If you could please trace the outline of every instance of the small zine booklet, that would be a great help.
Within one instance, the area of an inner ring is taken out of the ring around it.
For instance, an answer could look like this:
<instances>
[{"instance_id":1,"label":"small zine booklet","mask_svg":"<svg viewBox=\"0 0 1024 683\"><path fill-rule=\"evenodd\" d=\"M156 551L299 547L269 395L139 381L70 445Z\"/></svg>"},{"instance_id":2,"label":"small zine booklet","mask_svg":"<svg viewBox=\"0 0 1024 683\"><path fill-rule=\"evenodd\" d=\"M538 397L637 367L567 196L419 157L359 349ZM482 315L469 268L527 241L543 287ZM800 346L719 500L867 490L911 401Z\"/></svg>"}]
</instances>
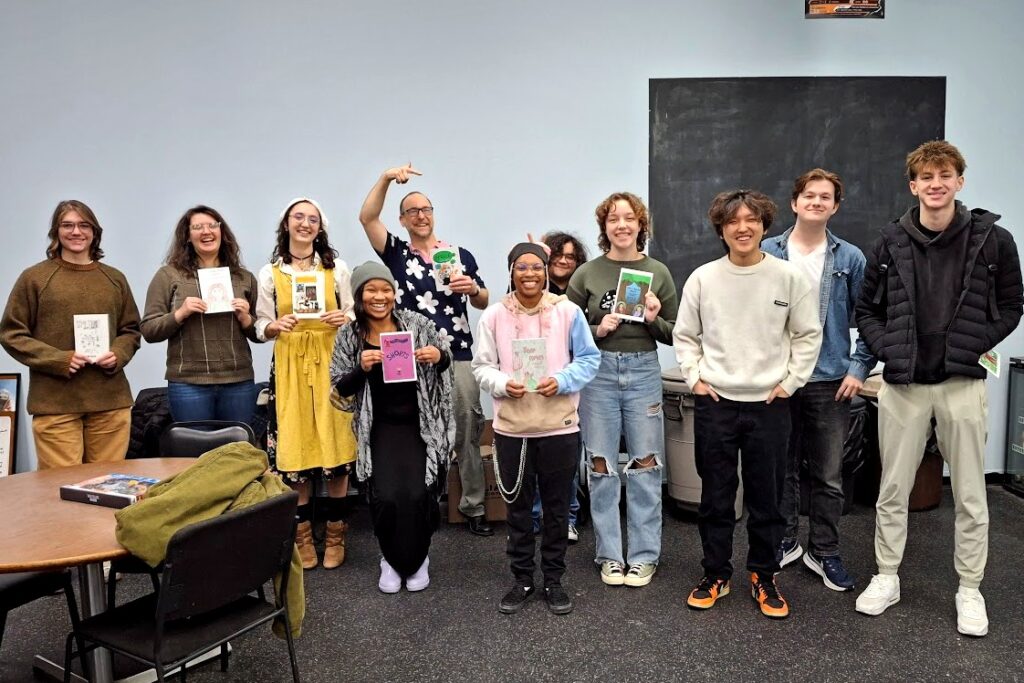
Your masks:
<instances>
[{"instance_id":1,"label":"small zine booklet","mask_svg":"<svg viewBox=\"0 0 1024 683\"><path fill-rule=\"evenodd\" d=\"M996 378L1000 378L1000 372L1001 360L1000 355L996 350L991 350L983 354L979 359L979 364L983 367Z\"/></svg>"},{"instance_id":2,"label":"small zine booklet","mask_svg":"<svg viewBox=\"0 0 1024 683\"><path fill-rule=\"evenodd\" d=\"M653 278L653 273L645 271L621 268L614 301L612 307L612 313L618 317L643 323L645 306L645 296L651 289Z\"/></svg>"},{"instance_id":3,"label":"small zine booklet","mask_svg":"<svg viewBox=\"0 0 1024 683\"><path fill-rule=\"evenodd\" d=\"M143 498L150 487L160 481L155 478L124 474L108 474L73 484L60 486L60 499L115 508L122 508L132 504Z\"/></svg>"},{"instance_id":4,"label":"small zine booklet","mask_svg":"<svg viewBox=\"0 0 1024 683\"><path fill-rule=\"evenodd\" d=\"M433 250L431 254L432 271L437 289L440 290L449 285L451 278L462 271L463 267L459 260L459 253L457 247L438 247Z\"/></svg>"},{"instance_id":5,"label":"small zine booklet","mask_svg":"<svg viewBox=\"0 0 1024 683\"><path fill-rule=\"evenodd\" d=\"M513 379L524 386L528 392L536 392L539 384L547 374L547 356L545 338L531 338L529 339L512 339L512 349L514 354L513 365Z\"/></svg>"},{"instance_id":6,"label":"small zine booklet","mask_svg":"<svg viewBox=\"0 0 1024 683\"><path fill-rule=\"evenodd\" d=\"M109 314L78 314L73 316L73 321L75 340L75 351L87 357L90 361L94 361L110 350Z\"/></svg>"},{"instance_id":7,"label":"small zine booklet","mask_svg":"<svg viewBox=\"0 0 1024 683\"><path fill-rule=\"evenodd\" d=\"M216 268L203 268L198 270L198 280L201 297L207 304L206 314L220 313L232 311L231 301L233 297L233 288L230 275L230 269L226 267L218 267Z\"/></svg>"},{"instance_id":8,"label":"small zine booklet","mask_svg":"<svg viewBox=\"0 0 1024 683\"><path fill-rule=\"evenodd\" d=\"M325 284L323 271L293 273L293 281L292 297L293 313L299 318L318 318L325 309Z\"/></svg>"},{"instance_id":9,"label":"small zine booklet","mask_svg":"<svg viewBox=\"0 0 1024 683\"><path fill-rule=\"evenodd\" d=\"M385 383L409 382L416 381L417 375L414 340L412 332L402 332L384 333L380 334L381 349L383 358L382 362L383 378Z\"/></svg>"}]
</instances>

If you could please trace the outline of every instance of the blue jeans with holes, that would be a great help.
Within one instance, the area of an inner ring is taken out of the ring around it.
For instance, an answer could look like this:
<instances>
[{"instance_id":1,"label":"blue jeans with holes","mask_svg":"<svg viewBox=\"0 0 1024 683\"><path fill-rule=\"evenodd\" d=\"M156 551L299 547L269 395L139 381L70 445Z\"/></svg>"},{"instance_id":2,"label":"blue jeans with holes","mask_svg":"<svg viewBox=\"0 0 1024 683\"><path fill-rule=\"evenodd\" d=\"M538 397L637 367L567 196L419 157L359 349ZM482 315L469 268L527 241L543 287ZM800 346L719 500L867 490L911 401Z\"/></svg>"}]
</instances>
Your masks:
<instances>
[{"instance_id":1,"label":"blue jeans with holes","mask_svg":"<svg viewBox=\"0 0 1024 683\"><path fill-rule=\"evenodd\" d=\"M662 522L662 476L664 439L661 370L657 352L603 352L598 376L582 390L580 405L581 427L588 463L591 509L596 541L596 562L613 561L624 562L619 505L621 490L618 465L620 437L624 434L629 458L625 471L627 504L626 509L627 545L626 560L628 564L657 563L660 557ZM594 458L604 458L608 472L604 474L593 471ZM637 461L655 455L657 465L647 468L637 467Z\"/></svg>"},{"instance_id":2,"label":"blue jeans with holes","mask_svg":"<svg viewBox=\"0 0 1024 683\"><path fill-rule=\"evenodd\" d=\"M168 400L173 419L177 422L204 420L227 420L244 422L250 425L256 408L257 391L253 380L234 383L202 385L168 381Z\"/></svg>"}]
</instances>

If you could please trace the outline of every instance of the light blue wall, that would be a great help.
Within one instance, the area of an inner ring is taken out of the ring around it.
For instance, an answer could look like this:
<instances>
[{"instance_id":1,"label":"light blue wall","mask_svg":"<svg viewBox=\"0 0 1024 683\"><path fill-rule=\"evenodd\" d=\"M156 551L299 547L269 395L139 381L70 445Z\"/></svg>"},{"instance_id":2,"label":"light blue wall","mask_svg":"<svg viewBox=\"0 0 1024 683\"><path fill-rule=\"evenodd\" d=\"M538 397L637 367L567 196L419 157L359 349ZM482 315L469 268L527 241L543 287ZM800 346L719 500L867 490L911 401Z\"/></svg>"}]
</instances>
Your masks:
<instances>
[{"instance_id":1,"label":"light blue wall","mask_svg":"<svg viewBox=\"0 0 1024 683\"><path fill-rule=\"evenodd\" d=\"M105 228L106 261L127 273L141 308L147 285L163 256L173 224L188 205L202 201L220 209L240 237L246 263L255 271L269 255L276 218L289 198L304 193L320 199L331 222L331 237L350 266L372 257L355 216L366 192L382 168L412 160L426 175L413 185L434 199L439 235L473 249L493 290L503 290L504 255L526 232L560 228L581 232L594 245L593 206L612 190L629 189L646 196L649 77L832 75L943 75L948 77L947 133L969 160L964 201L1000 212L1018 239L1024 236L1015 160L1024 145L1021 67L1024 50L1016 30L1024 23L1024 4L1007 0L968 4L960 0L891 0L885 21L806 21L796 0L674 0L627 3L589 0L296 2L176 0L172 2L15 0L5 2L0 30L0 201L5 217L0 263L0 292L7 292L21 270L42 258L49 215L58 199L80 197L95 209ZM987 468L1001 470L1007 382L990 381L991 426ZM134 389L163 384L164 346L144 346L127 370ZM19 469L34 466L27 423L22 415ZM1017 332L999 348L1007 357L1024 352L1024 332ZM23 369L0 350L0 372ZM268 367L268 348L256 353L260 372ZM390 201L384 215L395 223L396 202Z\"/></svg>"}]
</instances>

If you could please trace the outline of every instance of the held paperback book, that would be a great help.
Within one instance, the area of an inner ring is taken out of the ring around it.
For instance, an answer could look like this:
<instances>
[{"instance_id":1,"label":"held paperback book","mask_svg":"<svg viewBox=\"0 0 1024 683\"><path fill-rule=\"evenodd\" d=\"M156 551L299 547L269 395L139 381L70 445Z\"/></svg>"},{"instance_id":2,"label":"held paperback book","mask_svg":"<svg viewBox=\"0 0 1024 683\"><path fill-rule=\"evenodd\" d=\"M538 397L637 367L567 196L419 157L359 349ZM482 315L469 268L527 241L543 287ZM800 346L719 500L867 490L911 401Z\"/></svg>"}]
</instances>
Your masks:
<instances>
[{"instance_id":1,"label":"held paperback book","mask_svg":"<svg viewBox=\"0 0 1024 683\"><path fill-rule=\"evenodd\" d=\"M440 291L450 284L451 278L458 274L463 270L462 265L459 260L458 251L457 247L438 247L433 250L431 254L432 262L432 271L437 289Z\"/></svg>"},{"instance_id":2,"label":"held paperback book","mask_svg":"<svg viewBox=\"0 0 1024 683\"><path fill-rule=\"evenodd\" d=\"M115 508L123 508L134 503L143 498L150 487L158 482L158 479L125 474L108 474L73 484L60 486L60 497L65 500L92 504Z\"/></svg>"},{"instance_id":3,"label":"held paperback book","mask_svg":"<svg viewBox=\"0 0 1024 683\"><path fill-rule=\"evenodd\" d=\"M207 305L206 314L232 312L231 301L233 297L233 290L229 267L217 267L215 268L204 268L198 269L198 282L202 298Z\"/></svg>"},{"instance_id":4,"label":"held paperback book","mask_svg":"<svg viewBox=\"0 0 1024 683\"><path fill-rule=\"evenodd\" d=\"M318 318L325 309L325 284L323 271L294 273L293 277L292 300L293 313L300 319Z\"/></svg>"},{"instance_id":5,"label":"held paperback book","mask_svg":"<svg viewBox=\"0 0 1024 683\"><path fill-rule=\"evenodd\" d=\"M653 276L651 272L622 268L620 274L612 309L612 314L620 318L639 322L643 322L644 318L646 294L651 290Z\"/></svg>"},{"instance_id":6,"label":"held paperback book","mask_svg":"<svg viewBox=\"0 0 1024 683\"><path fill-rule=\"evenodd\" d=\"M75 339L75 351L83 355L91 361L94 361L110 350L110 341L109 318L108 314L79 314L73 316L73 323Z\"/></svg>"},{"instance_id":7,"label":"held paperback book","mask_svg":"<svg viewBox=\"0 0 1024 683\"><path fill-rule=\"evenodd\" d=\"M417 375L414 341L412 332L402 331L404 332L381 333L380 338L382 357L383 378L385 383L408 382L416 381Z\"/></svg>"},{"instance_id":8,"label":"held paperback book","mask_svg":"<svg viewBox=\"0 0 1024 683\"><path fill-rule=\"evenodd\" d=\"M513 365L513 379L525 387L526 391L536 392L539 384L547 374L547 356L545 338L532 338L530 339L512 339L512 349L514 354Z\"/></svg>"}]
</instances>

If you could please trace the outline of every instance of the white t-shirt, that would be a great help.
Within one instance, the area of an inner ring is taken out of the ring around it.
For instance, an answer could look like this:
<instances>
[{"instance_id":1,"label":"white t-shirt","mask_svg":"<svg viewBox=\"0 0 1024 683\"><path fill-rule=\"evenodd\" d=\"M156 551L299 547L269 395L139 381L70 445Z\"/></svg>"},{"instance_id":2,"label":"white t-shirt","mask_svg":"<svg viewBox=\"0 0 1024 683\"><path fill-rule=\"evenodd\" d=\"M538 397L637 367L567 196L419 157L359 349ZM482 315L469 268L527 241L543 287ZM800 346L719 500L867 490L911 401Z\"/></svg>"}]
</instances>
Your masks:
<instances>
[{"instance_id":1,"label":"white t-shirt","mask_svg":"<svg viewBox=\"0 0 1024 683\"><path fill-rule=\"evenodd\" d=\"M787 241L788 260L797 267L806 278L812 289L812 296L815 301L820 301L820 291L825 259L825 251L827 247L827 239L809 253L803 254L792 240Z\"/></svg>"}]
</instances>

